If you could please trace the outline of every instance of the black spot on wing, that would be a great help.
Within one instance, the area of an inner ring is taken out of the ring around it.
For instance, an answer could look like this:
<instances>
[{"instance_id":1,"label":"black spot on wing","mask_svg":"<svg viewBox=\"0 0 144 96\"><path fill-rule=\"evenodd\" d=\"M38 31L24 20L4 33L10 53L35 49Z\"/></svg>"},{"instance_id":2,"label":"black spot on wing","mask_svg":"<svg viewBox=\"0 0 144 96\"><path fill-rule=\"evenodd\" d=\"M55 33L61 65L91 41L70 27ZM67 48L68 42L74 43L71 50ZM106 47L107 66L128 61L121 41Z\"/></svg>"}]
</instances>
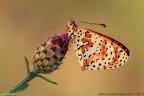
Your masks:
<instances>
[{"instance_id":1,"label":"black spot on wing","mask_svg":"<svg viewBox=\"0 0 144 96\"><path fill-rule=\"evenodd\" d=\"M92 66L95 67L95 65Z\"/></svg>"},{"instance_id":2,"label":"black spot on wing","mask_svg":"<svg viewBox=\"0 0 144 96\"><path fill-rule=\"evenodd\" d=\"M112 56L112 51L110 53Z\"/></svg>"},{"instance_id":3,"label":"black spot on wing","mask_svg":"<svg viewBox=\"0 0 144 96\"><path fill-rule=\"evenodd\" d=\"M99 63L99 67L100 66L103 64Z\"/></svg>"},{"instance_id":4,"label":"black spot on wing","mask_svg":"<svg viewBox=\"0 0 144 96\"><path fill-rule=\"evenodd\" d=\"M78 54L78 56L82 56L82 54Z\"/></svg>"},{"instance_id":5,"label":"black spot on wing","mask_svg":"<svg viewBox=\"0 0 144 96\"><path fill-rule=\"evenodd\" d=\"M90 55L87 57L91 57L91 53Z\"/></svg>"}]
</instances>

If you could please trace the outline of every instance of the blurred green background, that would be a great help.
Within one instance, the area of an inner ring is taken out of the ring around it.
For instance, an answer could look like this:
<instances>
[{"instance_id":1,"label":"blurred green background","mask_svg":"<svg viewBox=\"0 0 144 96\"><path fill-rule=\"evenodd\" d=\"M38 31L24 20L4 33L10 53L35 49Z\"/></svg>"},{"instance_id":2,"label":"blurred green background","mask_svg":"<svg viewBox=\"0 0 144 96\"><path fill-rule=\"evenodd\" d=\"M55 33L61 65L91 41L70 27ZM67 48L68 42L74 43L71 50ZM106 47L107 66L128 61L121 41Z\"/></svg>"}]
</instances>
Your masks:
<instances>
[{"instance_id":1,"label":"blurred green background","mask_svg":"<svg viewBox=\"0 0 144 96\"><path fill-rule=\"evenodd\" d=\"M24 56L27 56L31 61L34 51L41 42L45 40L49 37L60 33L65 31L66 27L66 23L68 19L72 17L77 20L81 20L91 22L105 23L108 27L106 29L102 27L98 26L83 24L77 24L80 26L86 28L92 29L107 35L119 41L128 47L132 54L131 57L125 65L117 69L112 70L98 71L88 71L82 72L75 56L73 49L71 48L66 55L66 59L62 61L65 62L60 66L60 70L55 71L52 74L44 75L58 82L58 85L53 85L42 80L37 78L30 82L30 87L24 92L18 94L18 96L82 96L98 96L97 92L98 93L115 92L144 92L144 58L143 54L144 46L144 36L143 38L144 32L143 24L144 11L143 13L144 5L143 7L144 1L142 0L0 0L0 92L2 92L9 88L21 79L24 75L26 71L24 60Z\"/></svg>"}]
</instances>

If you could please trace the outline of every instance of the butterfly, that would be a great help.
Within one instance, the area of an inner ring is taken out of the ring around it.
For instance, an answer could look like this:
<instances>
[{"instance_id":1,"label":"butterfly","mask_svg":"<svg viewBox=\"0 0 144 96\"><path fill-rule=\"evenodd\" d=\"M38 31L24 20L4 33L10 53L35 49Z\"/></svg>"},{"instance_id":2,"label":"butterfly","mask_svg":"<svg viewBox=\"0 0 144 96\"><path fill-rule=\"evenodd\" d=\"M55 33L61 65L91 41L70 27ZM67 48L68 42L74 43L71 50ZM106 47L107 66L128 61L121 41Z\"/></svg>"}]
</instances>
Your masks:
<instances>
[{"instance_id":1,"label":"butterfly","mask_svg":"<svg viewBox=\"0 0 144 96\"><path fill-rule=\"evenodd\" d=\"M66 30L66 34L67 32L69 38L72 43L75 53L82 70L98 70L113 69L121 66L126 63L128 59L130 56L130 52L127 47L123 45L123 44L112 38L108 36L102 34L98 32L88 29L79 27L76 23L78 21L74 21L72 18L68 20L67 25L68 29ZM105 27L106 27L105 24L98 24L98 22L97 25L101 25ZM79 21L83 23L87 23L89 22L87 22ZM96 23L88 23L90 24L96 24Z\"/></svg>"}]
</instances>

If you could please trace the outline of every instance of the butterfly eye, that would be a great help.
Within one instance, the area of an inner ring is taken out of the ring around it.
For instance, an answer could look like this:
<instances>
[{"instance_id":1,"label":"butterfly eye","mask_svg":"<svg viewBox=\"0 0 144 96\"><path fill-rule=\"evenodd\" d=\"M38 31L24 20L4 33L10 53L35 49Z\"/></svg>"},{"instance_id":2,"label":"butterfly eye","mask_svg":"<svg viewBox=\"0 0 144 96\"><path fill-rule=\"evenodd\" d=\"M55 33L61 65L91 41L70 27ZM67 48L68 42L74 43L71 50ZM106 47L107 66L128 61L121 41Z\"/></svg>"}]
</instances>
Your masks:
<instances>
[{"instance_id":1,"label":"butterfly eye","mask_svg":"<svg viewBox=\"0 0 144 96\"><path fill-rule=\"evenodd\" d=\"M75 22L72 18L68 20L67 25L69 27L70 27L75 24Z\"/></svg>"},{"instance_id":2,"label":"butterfly eye","mask_svg":"<svg viewBox=\"0 0 144 96\"><path fill-rule=\"evenodd\" d=\"M72 20L70 23L70 26L75 24L75 21Z\"/></svg>"}]
</instances>

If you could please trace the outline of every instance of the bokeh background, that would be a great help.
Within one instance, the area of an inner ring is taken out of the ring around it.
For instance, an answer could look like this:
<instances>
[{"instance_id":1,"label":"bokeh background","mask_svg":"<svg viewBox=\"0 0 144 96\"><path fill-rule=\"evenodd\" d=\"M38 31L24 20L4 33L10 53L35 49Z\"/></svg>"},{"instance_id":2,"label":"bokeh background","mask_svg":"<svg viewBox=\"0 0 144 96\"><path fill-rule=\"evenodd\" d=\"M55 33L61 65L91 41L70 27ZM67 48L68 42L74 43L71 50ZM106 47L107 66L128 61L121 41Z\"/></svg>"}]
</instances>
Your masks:
<instances>
[{"instance_id":1,"label":"bokeh background","mask_svg":"<svg viewBox=\"0 0 144 96\"><path fill-rule=\"evenodd\" d=\"M143 20L144 14L144 5L143 7L144 1L142 0L0 0L0 92L2 92L9 88L21 79L25 75L26 71L24 60L24 56L27 56L31 61L34 51L41 42L45 40L49 37L62 32L66 29L66 23L68 19L72 17L77 20L81 20L91 22L105 23L107 25L107 29L99 26L83 24L77 24L80 26L86 28L92 29L107 35L121 42L128 47L132 54L131 57L125 65L117 69L112 70L98 71L87 71L83 72L80 68L72 48L67 52L65 61L64 59L61 67L60 65L60 69L52 73L53 74L44 75L56 81L60 84L55 85L48 83L38 78L34 79L30 84L30 87L25 91L18 94L18 96L82 96L98 96L98 93L116 92L120 92L124 93L131 92L133 93L138 92L144 92L144 50L144 36Z\"/></svg>"}]
</instances>

